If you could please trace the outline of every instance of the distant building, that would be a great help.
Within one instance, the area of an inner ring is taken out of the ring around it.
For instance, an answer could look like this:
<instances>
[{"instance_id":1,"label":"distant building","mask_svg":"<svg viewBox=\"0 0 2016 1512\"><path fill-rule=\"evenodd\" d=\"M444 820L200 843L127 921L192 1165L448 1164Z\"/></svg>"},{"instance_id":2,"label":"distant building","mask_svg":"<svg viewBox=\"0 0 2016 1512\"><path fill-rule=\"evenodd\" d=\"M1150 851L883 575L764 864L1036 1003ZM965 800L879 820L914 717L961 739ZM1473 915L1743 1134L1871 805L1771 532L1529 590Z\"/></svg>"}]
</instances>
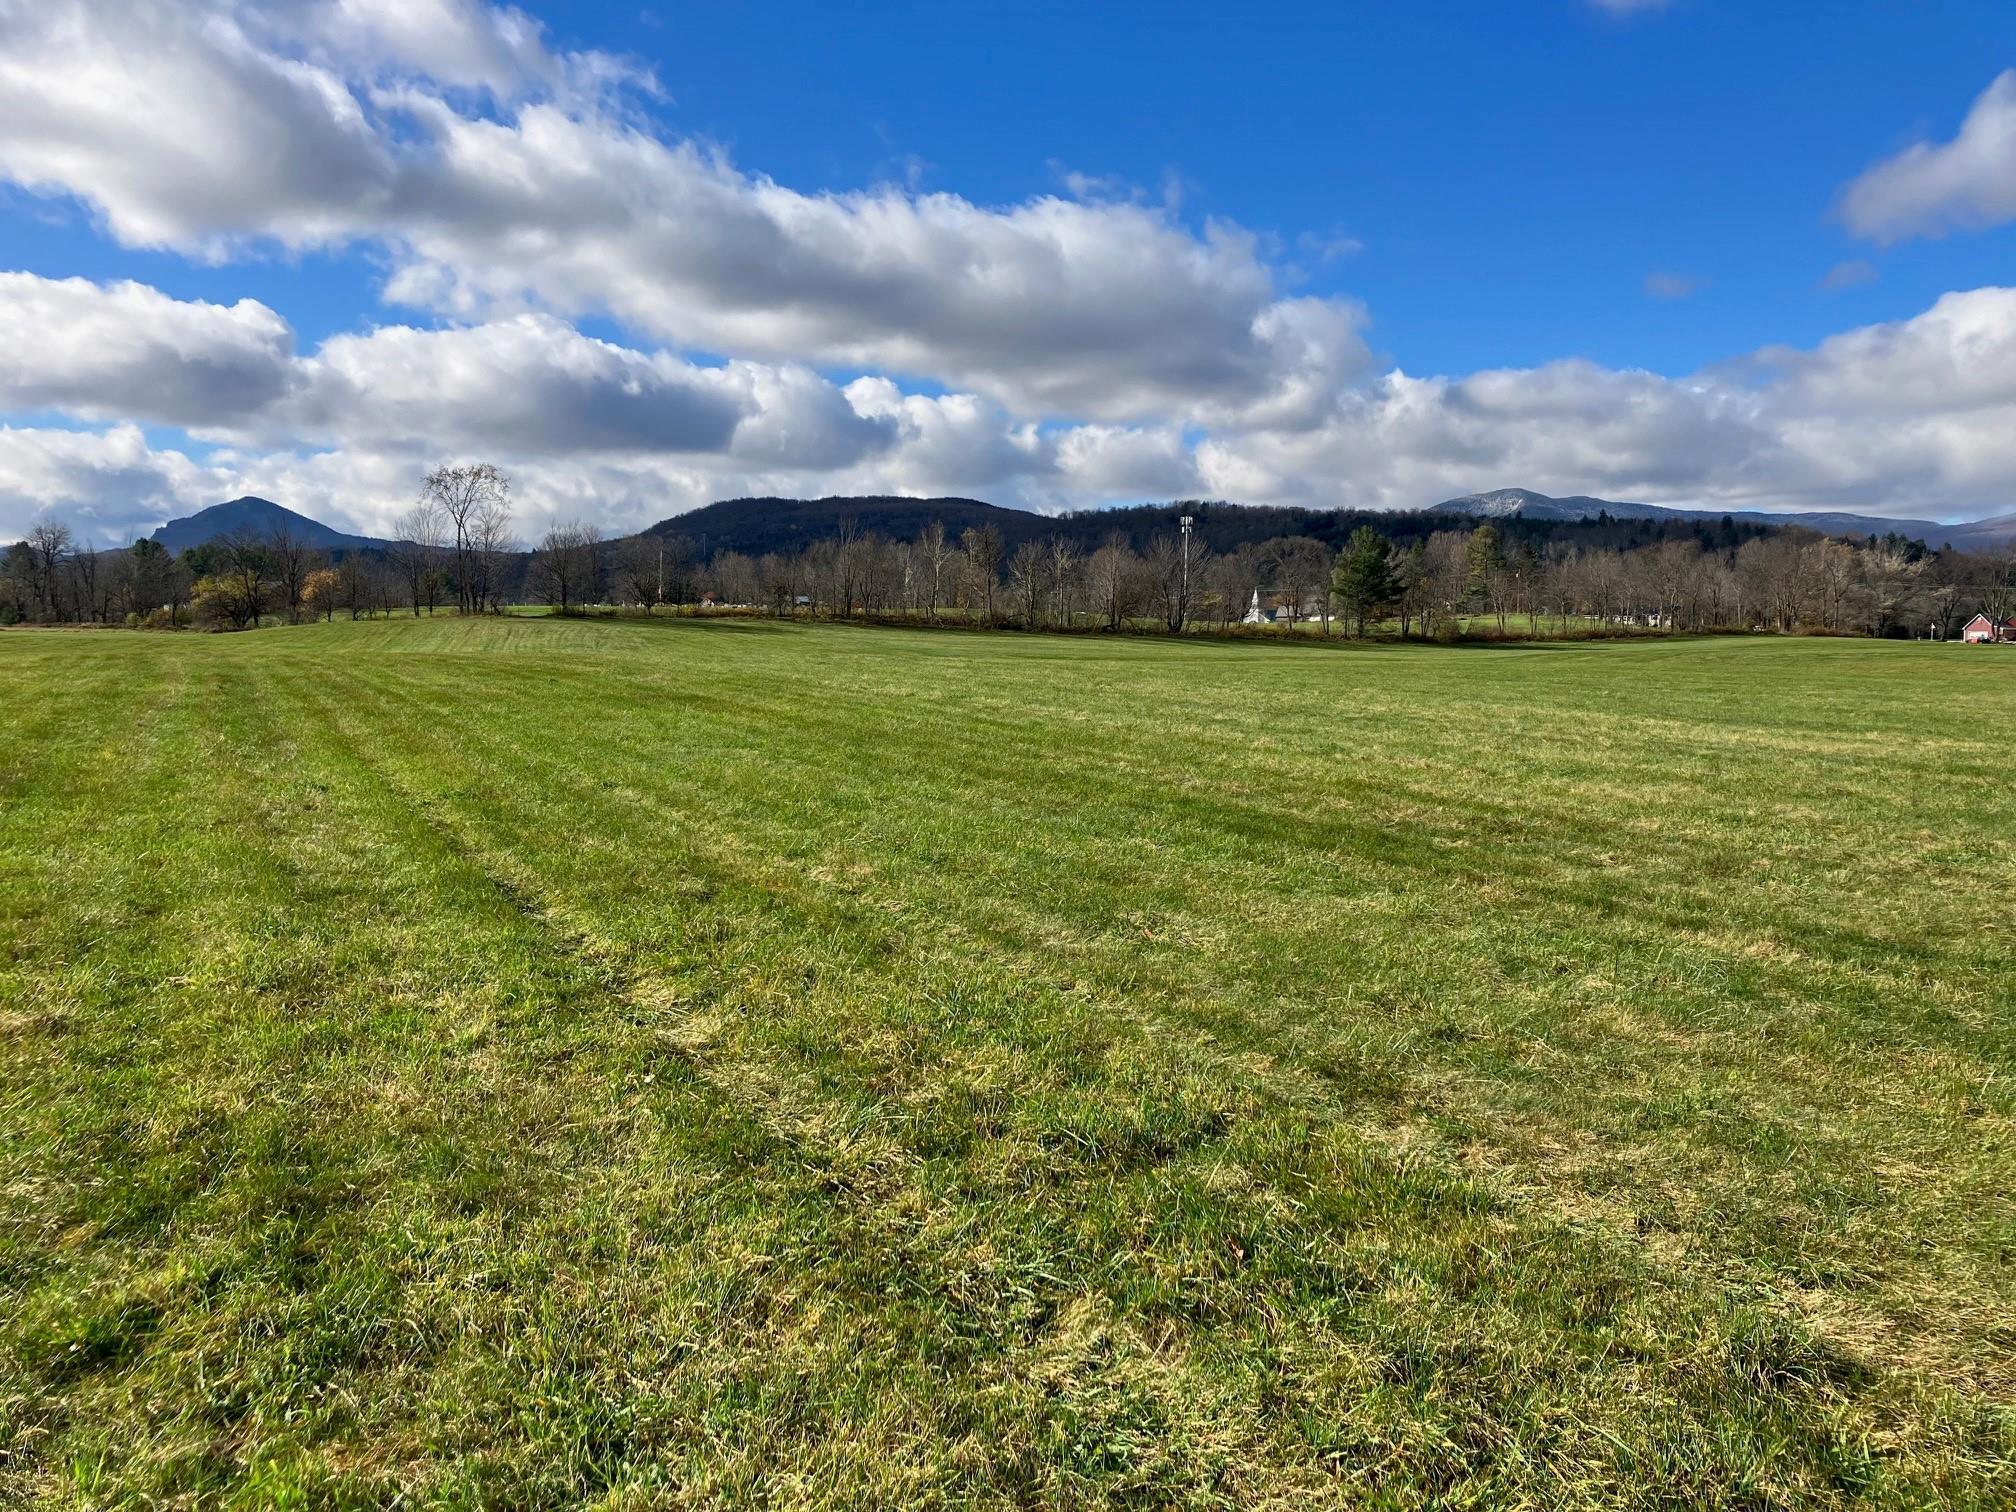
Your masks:
<instances>
[{"instance_id":1,"label":"distant building","mask_svg":"<svg viewBox=\"0 0 2016 1512\"><path fill-rule=\"evenodd\" d=\"M1960 638L1965 643L1982 644L2000 642L2016 642L2016 618L1998 621L1983 612L1976 615L1962 627Z\"/></svg>"},{"instance_id":2,"label":"distant building","mask_svg":"<svg viewBox=\"0 0 2016 1512\"><path fill-rule=\"evenodd\" d=\"M1274 624L1294 624L1298 618L1291 606L1292 595L1284 590L1267 590L1255 589L1248 608L1240 622L1249 625ZM1299 616L1304 621L1318 621L1322 616L1315 600L1311 598L1305 606L1305 612ZM1262 608L1263 593L1270 602L1268 607Z\"/></svg>"}]
</instances>

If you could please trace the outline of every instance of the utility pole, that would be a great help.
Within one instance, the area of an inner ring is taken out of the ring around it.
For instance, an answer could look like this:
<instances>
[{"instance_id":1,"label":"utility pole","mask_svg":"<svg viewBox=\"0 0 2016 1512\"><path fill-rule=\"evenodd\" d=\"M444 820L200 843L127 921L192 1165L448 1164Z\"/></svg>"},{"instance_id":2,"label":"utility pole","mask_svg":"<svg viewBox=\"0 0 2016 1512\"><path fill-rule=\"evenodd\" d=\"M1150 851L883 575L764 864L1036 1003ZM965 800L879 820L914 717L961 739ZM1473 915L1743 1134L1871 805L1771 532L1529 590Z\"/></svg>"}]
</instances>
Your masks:
<instances>
[{"instance_id":1,"label":"utility pole","mask_svg":"<svg viewBox=\"0 0 2016 1512\"><path fill-rule=\"evenodd\" d=\"M1186 623L1190 604L1190 546L1194 517L1186 514L1180 517L1182 552L1181 600L1179 607L1179 622L1177 628L1180 632Z\"/></svg>"}]
</instances>

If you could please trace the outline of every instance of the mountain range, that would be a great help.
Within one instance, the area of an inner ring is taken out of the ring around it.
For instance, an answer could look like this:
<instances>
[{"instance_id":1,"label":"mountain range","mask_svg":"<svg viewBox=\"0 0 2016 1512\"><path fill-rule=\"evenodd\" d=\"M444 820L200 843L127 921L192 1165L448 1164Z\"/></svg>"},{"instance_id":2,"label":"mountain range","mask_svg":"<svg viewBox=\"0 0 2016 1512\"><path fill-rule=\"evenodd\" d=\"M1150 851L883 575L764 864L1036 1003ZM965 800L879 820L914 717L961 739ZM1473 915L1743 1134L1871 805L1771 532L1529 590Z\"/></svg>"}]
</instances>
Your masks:
<instances>
[{"instance_id":1,"label":"mountain range","mask_svg":"<svg viewBox=\"0 0 2016 1512\"><path fill-rule=\"evenodd\" d=\"M1980 550L2016 539L2016 513L1958 524L1911 518L1893 518L1841 512L1786 513L1691 509L1601 499L1587 496L1552 497L1518 487L1451 498L1433 507L1432 512L1494 518L1570 520L1608 515L1613 519L1719 520L1726 515L1739 521L1804 528L1828 534L1858 537L1894 533L1940 548Z\"/></svg>"},{"instance_id":2,"label":"mountain range","mask_svg":"<svg viewBox=\"0 0 2016 1512\"><path fill-rule=\"evenodd\" d=\"M2016 542L2016 514L1959 524L1834 512L1807 514L1688 509L1582 496L1554 497L1515 487L1449 499L1424 510L1386 513L1191 502L1044 515L967 498L871 496L798 499L767 497L724 500L657 522L638 534L683 537L703 559L721 551L791 553L849 527L909 541L937 521L954 541L968 528L993 526L1009 552L1024 541L1060 534L1089 549L1115 533L1139 549L1155 534L1172 529L1184 513L1195 517L1200 542L1218 551L1283 535L1310 534L1336 547L1360 524L1371 523L1403 543L1448 525L1451 517L1503 521L1536 540L1565 535L1607 545L1641 544L1642 526L1656 537L1686 533L1688 527L1730 521L1738 539L1789 526L1854 537L1895 533L1933 546L1978 551ZM265 537L280 531L327 551L384 550L393 542L344 532L266 499L246 495L171 521L154 531L152 538L175 553L235 532Z\"/></svg>"}]
</instances>

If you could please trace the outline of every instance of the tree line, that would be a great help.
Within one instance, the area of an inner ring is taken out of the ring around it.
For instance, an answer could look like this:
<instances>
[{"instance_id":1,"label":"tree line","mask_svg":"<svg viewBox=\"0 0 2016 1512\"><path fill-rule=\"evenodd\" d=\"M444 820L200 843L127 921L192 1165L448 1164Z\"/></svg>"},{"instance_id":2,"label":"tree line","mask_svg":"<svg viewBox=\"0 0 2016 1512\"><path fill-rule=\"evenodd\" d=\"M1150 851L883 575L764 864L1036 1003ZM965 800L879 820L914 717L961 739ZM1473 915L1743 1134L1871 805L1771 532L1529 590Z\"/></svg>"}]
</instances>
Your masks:
<instances>
[{"instance_id":1,"label":"tree line","mask_svg":"<svg viewBox=\"0 0 2016 1512\"><path fill-rule=\"evenodd\" d=\"M438 468L428 476L416 504L394 524L397 541L387 549L329 552L284 529L230 532L174 555L150 538L123 548L96 549L80 545L67 524L42 521L0 557L0 621L248 629L272 619L362 617L405 610L420 614L451 608L466 614L495 613L533 593L571 611L590 593L600 541L590 527L555 526L528 557L514 535L508 476L490 464Z\"/></svg>"},{"instance_id":2,"label":"tree line","mask_svg":"<svg viewBox=\"0 0 2016 1512\"><path fill-rule=\"evenodd\" d=\"M1537 636L1593 629L1811 631L1948 638L1977 610L2016 612L2016 556L1935 551L1897 536L1851 541L1785 527L1725 547L1685 534L1631 549L1508 539L1495 523L1435 531L1404 546L1361 524L1339 550L1312 536L1282 536L1214 551L1171 530L1155 534L1139 549L1117 532L1089 553L1062 534L1005 547L990 526L970 528L954 539L934 524L906 543L843 524L835 536L791 553L718 553L699 563L675 536L621 543L611 597L628 604L657 604L653 581L726 604L839 617L945 619L1028 628L1231 630L1255 619L1333 634L1447 637L1476 632ZM639 551L677 559L672 571L640 583L635 560Z\"/></svg>"},{"instance_id":3,"label":"tree line","mask_svg":"<svg viewBox=\"0 0 2016 1512\"><path fill-rule=\"evenodd\" d=\"M226 536L173 556L152 540L105 552L79 548L64 525L44 521L0 559L0 620L251 629L267 620L448 611L489 613L532 601L569 614L597 605L648 609L704 605L775 614L960 623L1029 629L1228 631L1258 622L1327 635L1429 637L1740 629L1951 638L1973 613L2016 614L2016 555L1934 551L1897 535L1848 540L1787 527L1765 531L1692 529L1633 547L1515 536L1491 522L1395 538L1361 523L1338 548L1310 534L1277 535L1217 550L1172 528L1138 540L1117 529L1090 550L1065 531L1008 545L992 524L951 533L935 519L905 541L841 520L836 533L792 551L706 553L667 529L607 542L587 523L553 525L528 554L513 537L508 478L493 466L437 468L385 551L322 552L282 531Z\"/></svg>"}]
</instances>

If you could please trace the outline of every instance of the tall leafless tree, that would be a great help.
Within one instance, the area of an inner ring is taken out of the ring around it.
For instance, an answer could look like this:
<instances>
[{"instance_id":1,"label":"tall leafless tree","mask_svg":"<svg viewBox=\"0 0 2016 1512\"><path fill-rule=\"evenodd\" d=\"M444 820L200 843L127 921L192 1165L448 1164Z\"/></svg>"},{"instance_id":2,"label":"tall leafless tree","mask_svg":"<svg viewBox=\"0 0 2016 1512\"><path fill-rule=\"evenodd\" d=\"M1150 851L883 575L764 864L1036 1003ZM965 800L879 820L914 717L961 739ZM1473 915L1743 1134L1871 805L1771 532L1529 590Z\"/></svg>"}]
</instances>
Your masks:
<instances>
[{"instance_id":1,"label":"tall leafless tree","mask_svg":"<svg viewBox=\"0 0 2016 1512\"><path fill-rule=\"evenodd\" d=\"M1078 583L1079 557L1077 546L1060 535L1052 535L1047 542L1044 551L1047 586L1054 620L1068 628L1072 625L1076 606L1076 591Z\"/></svg>"},{"instance_id":2,"label":"tall leafless tree","mask_svg":"<svg viewBox=\"0 0 2016 1512\"><path fill-rule=\"evenodd\" d=\"M25 539L31 555L31 590L36 606L36 617L49 622L60 618L61 570L72 554L73 536L69 526L57 521L45 520L33 526Z\"/></svg>"},{"instance_id":3,"label":"tall leafless tree","mask_svg":"<svg viewBox=\"0 0 2016 1512\"><path fill-rule=\"evenodd\" d=\"M982 611L983 622L991 623L994 616L994 601L998 586L1003 544L1000 532L992 525L970 527L962 534L961 543L976 601Z\"/></svg>"},{"instance_id":4,"label":"tall leafless tree","mask_svg":"<svg viewBox=\"0 0 2016 1512\"><path fill-rule=\"evenodd\" d=\"M477 612L501 612L507 591L507 573L518 546L513 530L512 515L507 501L500 496L485 505L475 514L471 535L471 556L473 576L472 601Z\"/></svg>"},{"instance_id":5,"label":"tall leafless tree","mask_svg":"<svg viewBox=\"0 0 2016 1512\"><path fill-rule=\"evenodd\" d=\"M601 546L600 532L591 524L573 522L550 527L536 550L532 565L533 583L542 600L564 615L576 612L595 597L599 586Z\"/></svg>"},{"instance_id":6,"label":"tall leafless tree","mask_svg":"<svg viewBox=\"0 0 2016 1512\"><path fill-rule=\"evenodd\" d=\"M441 502L430 492L424 492L414 505L393 523L394 544L389 557L403 578L406 596L413 614L432 613L437 607L445 570L443 559L449 535L448 518Z\"/></svg>"},{"instance_id":7,"label":"tall leafless tree","mask_svg":"<svg viewBox=\"0 0 2016 1512\"><path fill-rule=\"evenodd\" d=\"M1095 609L1110 632L1121 629L1134 607L1139 576L1139 564L1123 537L1111 533L1106 540L1091 556L1088 563L1088 582Z\"/></svg>"},{"instance_id":8,"label":"tall leafless tree","mask_svg":"<svg viewBox=\"0 0 2016 1512\"><path fill-rule=\"evenodd\" d=\"M490 582L494 565L489 559L496 543L509 537L509 478L491 463L437 467L424 481L420 503L438 508L452 533L458 611L478 614L491 606ZM502 530L495 528L501 515Z\"/></svg>"},{"instance_id":9,"label":"tall leafless tree","mask_svg":"<svg viewBox=\"0 0 2016 1512\"><path fill-rule=\"evenodd\" d=\"M943 596L945 570L953 555L953 550L947 540L944 526L941 521L933 520L926 525L919 538L919 551L926 582L925 603L927 616L935 620Z\"/></svg>"},{"instance_id":10,"label":"tall leafless tree","mask_svg":"<svg viewBox=\"0 0 2016 1512\"><path fill-rule=\"evenodd\" d=\"M1018 545L1009 560L1008 574L1015 614L1024 628L1033 629L1041 625L1041 610L1044 587L1047 580L1047 559L1043 547L1035 541L1024 541Z\"/></svg>"},{"instance_id":11,"label":"tall leafless tree","mask_svg":"<svg viewBox=\"0 0 2016 1512\"><path fill-rule=\"evenodd\" d=\"M298 623L303 601L303 591L309 574L326 564L326 555L291 530L284 524L275 524L265 541L267 568L273 585L276 602L286 612L290 623Z\"/></svg>"}]
</instances>

